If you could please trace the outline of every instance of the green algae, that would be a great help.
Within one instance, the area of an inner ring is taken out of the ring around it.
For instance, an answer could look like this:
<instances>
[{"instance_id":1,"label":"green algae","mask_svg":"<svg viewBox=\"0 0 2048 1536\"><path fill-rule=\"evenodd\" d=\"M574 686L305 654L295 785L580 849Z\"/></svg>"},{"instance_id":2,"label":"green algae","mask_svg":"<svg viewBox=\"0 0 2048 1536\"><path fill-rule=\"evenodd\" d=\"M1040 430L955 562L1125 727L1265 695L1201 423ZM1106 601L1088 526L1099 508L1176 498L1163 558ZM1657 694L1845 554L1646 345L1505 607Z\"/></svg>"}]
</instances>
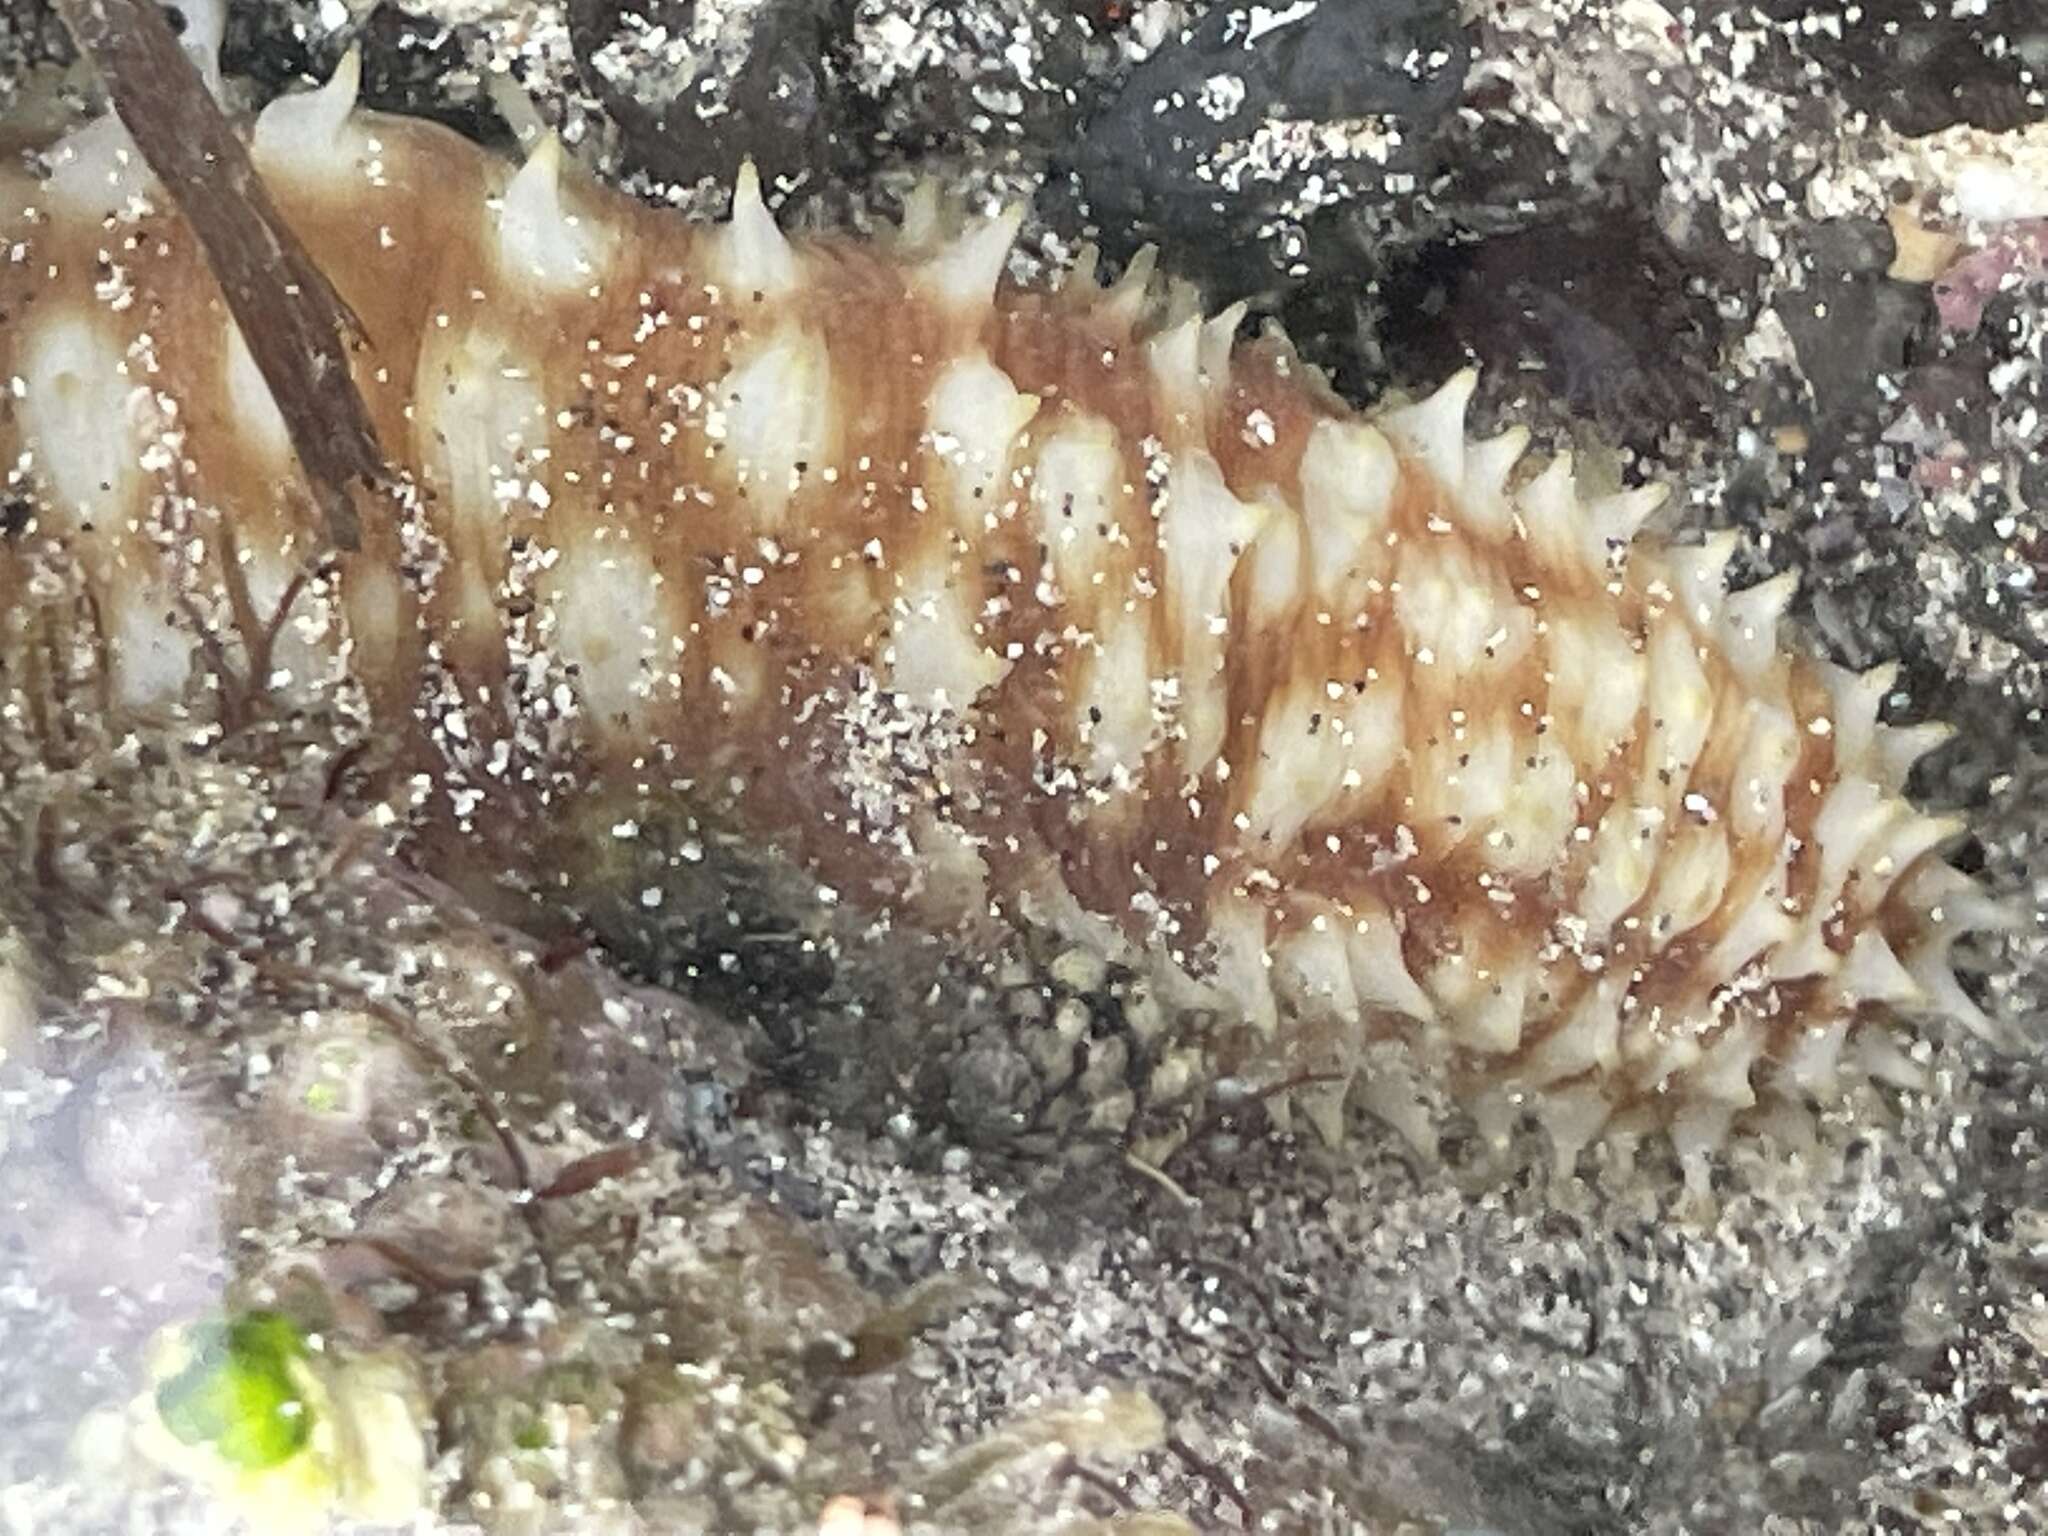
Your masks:
<instances>
[{"instance_id":1,"label":"green algae","mask_svg":"<svg viewBox=\"0 0 2048 1536\"><path fill-rule=\"evenodd\" d=\"M255 1311L229 1321L202 1325L192 1333L193 1360L156 1390L156 1404L164 1426L187 1446L209 1446L226 1463L245 1471L261 1471L278 1465L304 1448L313 1431L313 1415L295 1379L294 1368L309 1356L305 1338L290 1320L277 1312Z\"/></svg>"}]
</instances>

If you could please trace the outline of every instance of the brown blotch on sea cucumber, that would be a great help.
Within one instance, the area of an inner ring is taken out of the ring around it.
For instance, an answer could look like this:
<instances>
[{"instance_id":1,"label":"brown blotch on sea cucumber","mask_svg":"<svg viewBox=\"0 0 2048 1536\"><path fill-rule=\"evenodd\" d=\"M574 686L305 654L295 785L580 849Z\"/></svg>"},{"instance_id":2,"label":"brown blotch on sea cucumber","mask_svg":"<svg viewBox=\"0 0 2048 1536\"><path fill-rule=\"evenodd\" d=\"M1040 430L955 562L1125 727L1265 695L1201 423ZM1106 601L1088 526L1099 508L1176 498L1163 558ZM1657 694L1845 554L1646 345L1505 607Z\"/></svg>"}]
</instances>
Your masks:
<instances>
[{"instance_id":1,"label":"brown blotch on sea cucumber","mask_svg":"<svg viewBox=\"0 0 2048 1536\"><path fill-rule=\"evenodd\" d=\"M1954 939L2002 914L1939 854L1957 828L1902 799L1907 769L1940 735L1878 722L1890 674L1845 674L1779 644L1788 583L1728 591L1732 537L1678 545L1645 528L1659 492L1586 498L1566 456L1542 461L1521 433L1467 440L1468 373L1423 401L1362 416L1328 394L1279 340L1238 341L1239 311L1212 318L1141 271L1104 291L1085 270L1051 292L1015 287L1004 273L1015 213L942 235L917 218L893 244L785 238L744 171L726 225L702 229L581 181L547 141L517 170L438 127L356 111L352 62L324 89L275 102L253 126L252 153L282 213L363 326L354 379L417 504L305 583L290 578L318 542L278 414L188 227L95 129L53 149L47 176L6 184L0 358L14 384L0 439L34 520L0 549L0 687L30 750L55 732L51 693L89 685L107 716L217 712L218 671L260 659L275 697L346 696L389 761L426 774L440 821L463 834L633 836L637 813L776 851L827 907L971 949L990 933L1028 931L1142 974L1178 1015L1202 1018L1212 1068L1308 1085L1290 1103L1335 1138L1351 1100L1428 1146L1421 1085L1446 1086L1496 1139L1526 1112L1547 1130L1564 1173L1602 1133L1668 1132L1695 1186L1732 1128L1794 1127L1856 1080L1917 1081L1892 1020L1915 1008L1990 1030L1948 969Z\"/></svg>"}]
</instances>

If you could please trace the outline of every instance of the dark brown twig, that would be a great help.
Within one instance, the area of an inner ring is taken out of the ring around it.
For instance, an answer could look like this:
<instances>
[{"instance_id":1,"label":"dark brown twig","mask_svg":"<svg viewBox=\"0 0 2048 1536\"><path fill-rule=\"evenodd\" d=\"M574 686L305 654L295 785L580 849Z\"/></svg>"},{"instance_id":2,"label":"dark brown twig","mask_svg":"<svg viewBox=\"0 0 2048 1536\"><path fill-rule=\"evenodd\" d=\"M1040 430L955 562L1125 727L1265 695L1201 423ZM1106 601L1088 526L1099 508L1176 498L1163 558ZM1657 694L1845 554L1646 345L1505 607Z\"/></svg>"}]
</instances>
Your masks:
<instances>
[{"instance_id":1,"label":"dark brown twig","mask_svg":"<svg viewBox=\"0 0 2048 1536\"><path fill-rule=\"evenodd\" d=\"M443 1273L390 1239L366 1236L350 1236L338 1240L331 1245L336 1248L359 1247L383 1260L425 1294L436 1295L467 1291L473 1288L473 1282Z\"/></svg>"},{"instance_id":2,"label":"dark brown twig","mask_svg":"<svg viewBox=\"0 0 2048 1536\"><path fill-rule=\"evenodd\" d=\"M554 1200L585 1193L605 1182L627 1176L648 1161L649 1149L643 1145L629 1144L611 1147L578 1159L564 1168L546 1185L535 1192L535 1200Z\"/></svg>"},{"instance_id":3,"label":"dark brown twig","mask_svg":"<svg viewBox=\"0 0 2048 1536\"><path fill-rule=\"evenodd\" d=\"M1234 1478L1226 1470L1197 1453L1181 1436L1168 1437L1165 1448L1235 1507L1246 1530L1256 1529L1257 1515L1251 1503L1239 1489Z\"/></svg>"},{"instance_id":4,"label":"dark brown twig","mask_svg":"<svg viewBox=\"0 0 2048 1536\"><path fill-rule=\"evenodd\" d=\"M1056 1478L1080 1481L1104 1496L1118 1513L1130 1513L1136 1510L1135 1502L1115 1480L1089 1467L1077 1458L1069 1455L1053 1470Z\"/></svg>"},{"instance_id":5,"label":"dark brown twig","mask_svg":"<svg viewBox=\"0 0 2048 1536\"><path fill-rule=\"evenodd\" d=\"M54 0L81 51L94 60L116 111L144 158L191 226L287 427L293 448L324 516L330 541L344 551L360 547L357 491L390 484L390 469L351 373L347 342L361 337L359 324L277 211L240 138L176 39L155 0Z\"/></svg>"}]
</instances>

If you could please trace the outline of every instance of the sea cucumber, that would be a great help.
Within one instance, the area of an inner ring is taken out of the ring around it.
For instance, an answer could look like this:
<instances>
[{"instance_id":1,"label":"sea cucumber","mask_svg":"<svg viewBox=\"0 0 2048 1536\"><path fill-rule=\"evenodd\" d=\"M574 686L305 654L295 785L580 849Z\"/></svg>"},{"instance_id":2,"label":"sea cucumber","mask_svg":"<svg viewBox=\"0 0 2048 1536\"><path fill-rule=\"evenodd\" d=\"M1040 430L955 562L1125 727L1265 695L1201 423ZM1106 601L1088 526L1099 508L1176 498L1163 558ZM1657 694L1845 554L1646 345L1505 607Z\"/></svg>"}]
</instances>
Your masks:
<instances>
[{"instance_id":1,"label":"sea cucumber","mask_svg":"<svg viewBox=\"0 0 2048 1536\"><path fill-rule=\"evenodd\" d=\"M1789 578L1728 592L1732 534L1680 545L1644 528L1661 491L1582 496L1569 457L1530 454L1525 432L1468 441L1469 372L1417 403L1356 413L1275 337L1239 343L1240 309L1210 317L1141 264L1105 289L1086 260L1051 291L1008 280L1017 210L950 232L920 203L892 242L787 238L744 171L726 224L703 228L585 182L549 139L516 168L439 127L357 110L353 60L324 88L273 102L253 124L252 153L281 210L363 325L356 375L381 437L421 490L416 515L329 552L278 414L192 237L106 120L54 149L46 176L0 181L0 369L7 495L24 507L0 545L0 702L19 735L52 744L66 709L218 720L236 675L279 697L348 696L375 736L426 764L454 824L482 826L513 806L683 802L796 859L831 903L924 933L1023 925L1145 971L1178 1006L1214 1016L1217 1059L1306 1081L1292 1103L1335 1138L1347 1096L1427 1144L1417 1084L1438 1081L1494 1124L1532 1113L1566 1169L1604 1132L1666 1131L1695 1185L1734 1125L1785 1123L1859 1078L1918 1082L1891 1016L1918 1009L1989 1029L1949 969L1953 941L2000 913L1939 851L1961 829L1902 798L1908 768L1946 733L1878 723L1893 673L1850 674L1781 647Z\"/></svg>"}]
</instances>

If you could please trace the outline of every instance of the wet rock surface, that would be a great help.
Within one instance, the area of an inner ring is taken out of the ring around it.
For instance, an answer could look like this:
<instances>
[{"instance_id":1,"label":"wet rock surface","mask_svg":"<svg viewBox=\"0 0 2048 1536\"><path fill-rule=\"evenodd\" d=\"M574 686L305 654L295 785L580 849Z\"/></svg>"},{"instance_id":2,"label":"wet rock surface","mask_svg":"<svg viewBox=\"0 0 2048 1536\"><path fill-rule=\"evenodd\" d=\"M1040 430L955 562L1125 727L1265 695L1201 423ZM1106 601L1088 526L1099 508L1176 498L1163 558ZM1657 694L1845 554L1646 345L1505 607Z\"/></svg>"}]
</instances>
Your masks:
<instances>
[{"instance_id":1,"label":"wet rock surface","mask_svg":"<svg viewBox=\"0 0 2048 1536\"><path fill-rule=\"evenodd\" d=\"M190 1529L275 1491L138 1470L118 1449L152 1401L151 1342L210 1316L275 1310L323 1341L311 1382L330 1422L380 1425L303 1504L347 1512L349 1458L425 1455L417 1503L447 1529L768 1530L1171 1529L1380 1532L2021 1530L2044 1521L2048 1111L2038 1040L2048 965L2036 925L1986 954L1981 994L2016 1034L2010 1053L1934 1038L1935 1094L1870 1094L1829 1117L1806 1159L1733 1158L1714 1210L1687 1207L1666 1169L1569 1186L1455 1143L1429 1167L1362 1116L1340 1152L1273 1131L1255 1091L1217 1101L1156 1149L1117 1094L1167 1071L1118 978L1020 971L986 1015L866 1021L891 1039L947 1042L864 1118L847 1022L830 992L775 976L699 990L551 930L507 927L409 858L402 825L339 793L311 736L98 741L60 769L6 759L0 830L9 875L0 984L0 1335L0 1512L34 1530ZM1852 665L1902 659L1889 715L1962 725L1917 786L1977 828L1963 859L2031 914L2044 900L2048 282L2021 234L1953 219L1904 142L1962 124L2005 136L2044 131L2048 40L2027 6L1810 8L1487 6L892 5L292 4L233 10L227 66L259 98L361 46L370 97L508 146L546 122L603 175L705 212L745 155L774 172L793 220L871 224L928 171L971 196L1038 186L1027 266L1094 238L1117 260L1151 240L1216 303L1247 295L1348 392L1427 387L1469 355L1486 364L1481 415L1526 421L1620 478L1655 472L1682 485L1677 523L1742 528L1750 566L1799 571L1804 643ZM34 4L0 19L18 113L91 90ZM1952 241L1932 275L1897 275L1919 229ZM404 1359L412 1389L361 1395L383 1351Z\"/></svg>"}]
</instances>

